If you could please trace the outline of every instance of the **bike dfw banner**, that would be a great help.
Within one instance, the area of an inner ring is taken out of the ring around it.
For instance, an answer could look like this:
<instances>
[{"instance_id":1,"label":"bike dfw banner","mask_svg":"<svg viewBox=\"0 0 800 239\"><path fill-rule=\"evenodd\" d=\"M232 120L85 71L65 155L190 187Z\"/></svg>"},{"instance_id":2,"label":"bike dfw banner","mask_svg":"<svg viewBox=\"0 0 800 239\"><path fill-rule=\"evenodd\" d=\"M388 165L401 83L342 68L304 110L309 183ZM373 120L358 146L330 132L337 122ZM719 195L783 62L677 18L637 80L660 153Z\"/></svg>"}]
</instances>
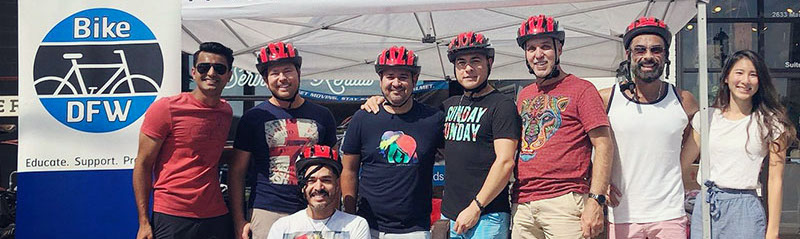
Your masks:
<instances>
[{"instance_id":1,"label":"bike dfw banner","mask_svg":"<svg viewBox=\"0 0 800 239\"><path fill-rule=\"evenodd\" d=\"M17 236L24 238L132 238L138 227L131 183L131 173L138 147L138 133L146 108L159 97L177 94L180 90L180 2L155 0L115 1L39 0L19 2L19 135Z\"/></svg>"}]
</instances>

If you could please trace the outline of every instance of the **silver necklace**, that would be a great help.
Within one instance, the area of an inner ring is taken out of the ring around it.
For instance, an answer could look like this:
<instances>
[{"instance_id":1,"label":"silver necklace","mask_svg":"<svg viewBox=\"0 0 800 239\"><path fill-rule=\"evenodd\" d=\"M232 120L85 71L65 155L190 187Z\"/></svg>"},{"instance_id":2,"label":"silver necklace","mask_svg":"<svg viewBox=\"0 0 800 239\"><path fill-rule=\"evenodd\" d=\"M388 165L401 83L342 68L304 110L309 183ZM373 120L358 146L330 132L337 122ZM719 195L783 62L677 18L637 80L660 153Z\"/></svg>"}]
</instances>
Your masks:
<instances>
[{"instance_id":1,"label":"silver necklace","mask_svg":"<svg viewBox=\"0 0 800 239\"><path fill-rule=\"evenodd\" d=\"M637 103L644 103L646 102L642 102L638 99L640 98L638 95L638 87L636 87L633 91L632 93L631 91L634 101ZM665 83L663 82L659 82L659 86L658 95L654 101L659 99L660 98L661 98L663 87ZM648 102L646 103L651 103L652 102ZM624 95L624 92L623 93Z\"/></svg>"},{"instance_id":2,"label":"silver necklace","mask_svg":"<svg viewBox=\"0 0 800 239\"><path fill-rule=\"evenodd\" d=\"M312 217L308 217L309 223L310 221L312 228L315 230L313 231L318 231L322 232L322 230L318 229L317 228L315 224L313 219L310 218ZM335 211L331 216L326 219L323 224L323 229L327 228L327 224L335 214Z\"/></svg>"}]
</instances>

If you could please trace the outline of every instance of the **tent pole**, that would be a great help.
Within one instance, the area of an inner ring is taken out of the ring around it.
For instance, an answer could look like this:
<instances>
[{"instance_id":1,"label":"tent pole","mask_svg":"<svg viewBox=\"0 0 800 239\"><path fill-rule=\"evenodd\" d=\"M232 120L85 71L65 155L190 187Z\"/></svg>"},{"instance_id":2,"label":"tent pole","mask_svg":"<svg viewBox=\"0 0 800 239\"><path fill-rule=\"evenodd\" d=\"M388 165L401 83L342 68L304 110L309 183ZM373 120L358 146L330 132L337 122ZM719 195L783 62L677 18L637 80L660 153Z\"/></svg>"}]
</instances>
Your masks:
<instances>
[{"instance_id":1,"label":"tent pole","mask_svg":"<svg viewBox=\"0 0 800 239\"><path fill-rule=\"evenodd\" d=\"M437 39L437 42L435 42L437 53L438 59L439 59L442 72L442 79L447 81L448 77L446 70L445 65L445 64L443 60L440 47L440 43L441 41ZM434 19L433 20L432 12L428 12L428 14L430 21L430 27L434 37L438 37L435 26Z\"/></svg>"},{"instance_id":2,"label":"tent pole","mask_svg":"<svg viewBox=\"0 0 800 239\"><path fill-rule=\"evenodd\" d=\"M305 52L318 55L324 56L337 59L344 60L348 61L355 62L363 63L365 61L361 59L356 59L332 54L324 53L319 52L306 49L302 49L301 52Z\"/></svg>"},{"instance_id":3,"label":"tent pole","mask_svg":"<svg viewBox=\"0 0 800 239\"><path fill-rule=\"evenodd\" d=\"M221 19L221 21L224 25L235 37L240 43L246 47L250 47L249 46L237 32L233 30L233 29L230 25L225 19Z\"/></svg>"},{"instance_id":4,"label":"tent pole","mask_svg":"<svg viewBox=\"0 0 800 239\"><path fill-rule=\"evenodd\" d=\"M415 11L413 14L416 21L420 29L422 36L423 37L425 37L426 34L417 13Z\"/></svg>"},{"instance_id":5,"label":"tent pole","mask_svg":"<svg viewBox=\"0 0 800 239\"><path fill-rule=\"evenodd\" d=\"M371 31L362 30L358 29L333 26L339 23L335 23L328 25L324 25L324 26L306 23L297 22L289 21L278 19L261 19L256 21L295 26L324 29L334 31L346 32L358 34L368 35L382 37L395 38L403 40L415 41L419 41L421 39L409 36L394 35Z\"/></svg>"},{"instance_id":6,"label":"tent pole","mask_svg":"<svg viewBox=\"0 0 800 239\"><path fill-rule=\"evenodd\" d=\"M572 31L604 39L617 42L622 43L622 39L620 37L614 36L607 34L603 34L591 31L584 29L574 27L563 25L562 27L566 30Z\"/></svg>"},{"instance_id":7,"label":"tent pole","mask_svg":"<svg viewBox=\"0 0 800 239\"><path fill-rule=\"evenodd\" d=\"M181 25L182 30L188 34L197 44L201 44L203 42L200 39L187 28L185 26Z\"/></svg>"},{"instance_id":8,"label":"tent pole","mask_svg":"<svg viewBox=\"0 0 800 239\"><path fill-rule=\"evenodd\" d=\"M608 40L620 42L622 41L620 37L607 34L599 33L584 29L568 26L562 24L562 27L567 30L573 31L596 37L601 38ZM527 19L527 16L524 16L517 14L497 9L485 9L485 10L499 14L508 16L518 18L522 20ZM517 23L512 25L518 25Z\"/></svg>"},{"instance_id":9,"label":"tent pole","mask_svg":"<svg viewBox=\"0 0 800 239\"><path fill-rule=\"evenodd\" d=\"M579 9L563 13L552 15L557 18L569 16L579 14L584 14L589 12L623 6L629 5L641 2L644 0L628 0L630 1L619 2L587 8ZM483 32L514 26L518 26L520 22L515 20L514 22L510 22L477 29L473 29L473 31L478 32ZM523 20L528 18L528 16L523 16L519 14L513 13L499 9L485 8L485 10L496 13L512 17L518 18ZM448 35L442 36L443 39L447 39L455 36L459 33L453 33L452 35Z\"/></svg>"},{"instance_id":10,"label":"tent pole","mask_svg":"<svg viewBox=\"0 0 800 239\"><path fill-rule=\"evenodd\" d=\"M703 234L703 239L711 239L710 207L705 199L708 197L707 188L704 183L708 178L710 173L709 156L709 139L708 134L709 130L708 111L708 67L707 44L707 32L706 3L701 0L697 1L697 26L699 66L698 80L699 86L700 114L701 154L700 152L701 159L700 163L701 173L701 199L699 203L702 203L702 208Z\"/></svg>"},{"instance_id":11,"label":"tent pole","mask_svg":"<svg viewBox=\"0 0 800 239\"><path fill-rule=\"evenodd\" d=\"M265 42L260 43L250 47L240 50L234 52L234 56L254 51L261 47L266 45L271 42L277 41L281 41L289 39L321 30L326 29L334 25L342 23L362 16L363 15L358 15L342 19L326 25L315 26L315 28L309 29L295 33Z\"/></svg>"},{"instance_id":12,"label":"tent pole","mask_svg":"<svg viewBox=\"0 0 800 239\"><path fill-rule=\"evenodd\" d=\"M673 2L674 4L674 0L672 0L668 2L666 7L665 8L665 9L660 19L665 20L666 22L666 17L672 4Z\"/></svg>"},{"instance_id":13,"label":"tent pole","mask_svg":"<svg viewBox=\"0 0 800 239\"><path fill-rule=\"evenodd\" d=\"M271 42L283 41L289 39L314 32L321 30L321 28L317 28L315 29L309 29L299 32L295 33L268 41L257 44L253 46L247 47L245 49L234 51L233 55L235 56L240 55L246 53L251 53L263 46L265 46Z\"/></svg>"},{"instance_id":14,"label":"tent pole","mask_svg":"<svg viewBox=\"0 0 800 239\"><path fill-rule=\"evenodd\" d=\"M432 12L428 12L429 17L431 25L431 29L434 36L438 36L436 31L434 21L432 16Z\"/></svg>"}]
</instances>

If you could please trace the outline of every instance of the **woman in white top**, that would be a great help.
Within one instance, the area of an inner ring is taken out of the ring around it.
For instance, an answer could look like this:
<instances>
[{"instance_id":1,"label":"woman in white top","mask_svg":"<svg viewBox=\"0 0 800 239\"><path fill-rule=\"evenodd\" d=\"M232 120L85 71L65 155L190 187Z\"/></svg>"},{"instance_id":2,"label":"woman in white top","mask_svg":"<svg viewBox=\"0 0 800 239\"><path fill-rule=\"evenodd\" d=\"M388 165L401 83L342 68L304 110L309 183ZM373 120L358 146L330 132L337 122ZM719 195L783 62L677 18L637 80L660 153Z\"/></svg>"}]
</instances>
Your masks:
<instances>
[{"instance_id":1,"label":"woman in white top","mask_svg":"<svg viewBox=\"0 0 800 239\"><path fill-rule=\"evenodd\" d=\"M709 150L710 174L706 182L699 182L709 187L706 201L710 203L712 238L778 238L782 198L782 180L787 147L796 140L796 130L788 119L785 107L781 105L766 65L760 56L749 50L742 50L733 54L724 66L715 102L709 110ZM700 117L693 117L692 124L695 130L681 153L682 163L688 164L698 157L700 137L698 130L700 126ZM764 210L754 190L759 187L758 178L763 159L768 157L769 175L767 186L769 219L765 217ZM702 238L702 201L698 200L695 205L691 226L691 238Z\"/></svg>"}]
</instances>

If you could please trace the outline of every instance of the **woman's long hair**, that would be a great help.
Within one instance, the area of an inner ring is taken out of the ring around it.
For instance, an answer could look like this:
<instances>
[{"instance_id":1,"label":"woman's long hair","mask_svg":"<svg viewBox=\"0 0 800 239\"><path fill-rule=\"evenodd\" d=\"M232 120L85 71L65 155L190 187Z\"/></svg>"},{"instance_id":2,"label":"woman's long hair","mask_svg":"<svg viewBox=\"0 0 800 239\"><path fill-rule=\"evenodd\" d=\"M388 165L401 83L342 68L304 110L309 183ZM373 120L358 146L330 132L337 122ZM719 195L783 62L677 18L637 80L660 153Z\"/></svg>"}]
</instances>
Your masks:
<instances>
[{"instance_id":1,"label":"woman's long hair","mask_svg":"<svg viewBox=\"0 0 800 239\"><path fill-rule=\"evenodd\" d=\"M733 54L726 62L723 68L722 74L719 80L719 89L713 107L717 108L723 111L728 111L730 104L730 92L726 79L737 62L743 59L750 60L756 69L758 80L758 89L751 99L752 103L752 112L751 123L755 119L761 131L762 147L769 150L770 144L777 143L774 139L784 138L785 142L778 151L781 151L793 143L797 141L797 133L795 127L788 118L785 107L780 102L767 66L760 56L756 53L750 50L741 50ZM776 132L782 128L784 132ZM750 136L748 131L748 143Z\"/></svg>"}]
</instances>

